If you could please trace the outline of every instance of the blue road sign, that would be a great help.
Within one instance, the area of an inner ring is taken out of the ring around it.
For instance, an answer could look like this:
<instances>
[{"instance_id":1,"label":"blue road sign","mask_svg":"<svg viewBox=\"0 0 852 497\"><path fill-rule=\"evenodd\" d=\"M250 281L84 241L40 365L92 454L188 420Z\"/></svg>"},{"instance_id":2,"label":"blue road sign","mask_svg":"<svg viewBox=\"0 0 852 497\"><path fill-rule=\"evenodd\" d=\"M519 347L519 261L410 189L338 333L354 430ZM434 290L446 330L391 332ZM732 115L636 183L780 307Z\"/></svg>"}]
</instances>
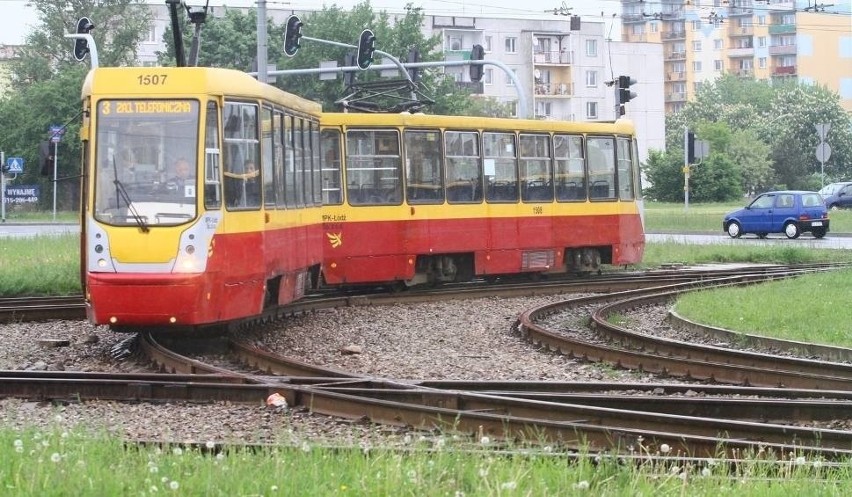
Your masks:
<instances>
[{"instance_id":1,"label":"blue road sign","mask_svg":"<svg viewBox=\"0 0 852 497\"><path fill-rule=\"evenodd\" d=\"M64 127L57 125L51 125L49 131L50 141L53 143L59 143L65 131Z\"/></svg>"},{"instance_id":2,"label":"blue road sign","mask_svg":"<svg viewBox=\"0 0 852 497\"><path fill-rule=\"evenodd\" d=\"M19 157L11 157L7 159L7 165L9 173L23 173L24 159Z\"/></svg>"}]
</instances>

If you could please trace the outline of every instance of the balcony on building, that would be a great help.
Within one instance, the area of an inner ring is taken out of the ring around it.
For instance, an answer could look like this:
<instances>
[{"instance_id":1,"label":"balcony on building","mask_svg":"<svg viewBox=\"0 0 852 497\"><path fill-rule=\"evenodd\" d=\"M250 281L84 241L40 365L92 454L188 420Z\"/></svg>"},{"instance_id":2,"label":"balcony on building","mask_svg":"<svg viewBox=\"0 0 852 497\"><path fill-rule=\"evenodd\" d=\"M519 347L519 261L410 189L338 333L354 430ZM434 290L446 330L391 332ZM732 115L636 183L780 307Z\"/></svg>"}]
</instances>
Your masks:
<instances>
[{"instance_id":1,"label":"balcony on building","mask_svg":"<svg viewBox=\"0 0 852 497\"><path fill-rule=\"evenodd\" d=\"M661 14L661 19L664 21L682 20L685 19L684 9L679 6L668 6L665 4L663 4L663 10ZM666 8L671 7L673 8Z\"/></svg>"},{"instance_id":2,"label":"balcony on building","mask_svg":"<svg viewBox=\"0 0 852 497\"><path fill-rule=\"evenodd\" d=\"M467 29L472 31L476 31L475 18L471 17L457 16L432 16L432 27L435 29L445 29L449 28L454 29Z\"/></svg>"},{"instance_id":3,"label":"balcony on building","mask_svg":"<svg viewBox=\"0 0 852 497\"><path fill-rule=\"evenodd\" d=\"M664 59L664 60L668 61L677 60L685 60L686 58L686 52L684 51L682 52L671 52L667 53Z\"/></svg>"},{"instance_id":4,"label":"balcony on building","mask_svg":"<svg viewBox=\"0 0 852 497\"><path fill-rule=\"evenodd\" d=\"M739 77L749 78L754 76L754 72L753 68L732 68L729 73Z\"/></svg>"},{"instance_id":5,"label":"balcony on building","mask_svg":"<svg viewBox=\"0 0 852 497\"><path fill-rule=\"evenodd\" d=\"M663 34L663 39L668 40L685 39L686 35L684 30L676 30L672 31L665 31Z\"/></svg>"},{"instance_id":6,"label":"balcony on building","mask_svg":"<svg viewBox=\"0 0 852 497\"><path fill-rule=\"evenodd\" d=\"M796 32L796 24L772 24L768 26L768 31L770 35L787 34L792 34Z\"/></svg>"},{"instance_id":7,"label":"balcony on building","mask_svg":"<svg viewBox=\"0 0 852 497\"><path fill-rule=\"evenodd\" d=\"M535 98L543 97L544 98L551 97L558 98L571 97L573 94L573 84L570 82L550 82L542 83L536 82L534 86Z\"/></svg>"},{"instance_id":8,"label":"balcony on building","mask_svg":"<svg viewBox=\"0 0 852 497\"><path fill-rule=\"evenodd\" d=\"M797 53L797 44L787 44L785 45L773 45L769 46L768 51L770 55L793 55Z\"/></svg>"},{"instance_id":9,"label":"balcony on building","mask_svg":"<svg viewBox=\"0 0 852 497\"><path fill-rule=\"evenodd\" d=\"M749 57L754 57L755 52L754 47L739 47L733 48L728 49L727 53L728 57L736 58Z\"/></svg>"},{"instance_id":10,"label":"balcony on building","mask_svg":"<svg viewBox=\"0 0 852 497\"><path fill-rule=\"evenodd\" d=\"M772 76L777 77L784 77L795 76L797 73L797 65L789 65L787 66L774 66L772 69Z\"/></svg>"},{"instance_id":11,"label":"balcony on building","mask_svg":"<svg viewBox=\"0 0 852 497\"><path fill-rule=\"evenodd\" d=\"M623 23L634 23L645 22L646 18L644 14L640 13L624 13L621 19Z\"/></svg>"},{"instance_id":12,"label":"balcony on building","mask_svg":"<svg viewBox=\"0 0 852 497\"><path fill-rule=\"evenodd\" d=\"M686 72L672 71L666 73L666 79L669 81L685 81L686 79Z\"/></svg>"},{"instance_id":13,"label":"balcony on building","mask_svg":"<svg viewBox=\"0 0 852 497\"><path fill-rule=\"evenodd\" d=\"M624 41L630 43L643 42L647 42L648 38L646 33L628 33L623 36Z\"/></svg>"},{"instance_id":14,"label":"balcony on building","mask_svg":"<svg viewBox=\"0 0 852 497\"><path fill-rule=\"evenodd\" d=\"M728 29L728 36L734 37L743 36L754 36L754 27L750 25L746 26L738 26L731 24Z\"/></svg>"},{"instance_id":15,"label":"balcony on building","mask_svg":"<svg viewBox=\"0 0 852 497\"><path fill-rule=\"evenodd\" d=\"M473 94L484 94L484 84L482 81L478 82L464 81L457 81L456 85L459 89L468 90Z\"/></svg>"},{"instance_id":16,"label":"balcony on building","mask_svg":"<svg viewBox=\"0 0 852 497\"><path fill-rule=\"evenodd\" d=\"M686 92L673 92L666 94L665 100L668 104L668 102L681 102L686 101Z\"/></svg>"},{"instance_id":17,"label":"balcony on building","mask_svg":"<svg viewBox=\"0 0 852 497\"><path fill-rule=\"evenodd\" d=\"M573 58L573 52L565 50L561 51L558 50L542 51L535 50L533 54L534 64L539 65L568 65L572 64Z\"/></svg>"}]
</instances>

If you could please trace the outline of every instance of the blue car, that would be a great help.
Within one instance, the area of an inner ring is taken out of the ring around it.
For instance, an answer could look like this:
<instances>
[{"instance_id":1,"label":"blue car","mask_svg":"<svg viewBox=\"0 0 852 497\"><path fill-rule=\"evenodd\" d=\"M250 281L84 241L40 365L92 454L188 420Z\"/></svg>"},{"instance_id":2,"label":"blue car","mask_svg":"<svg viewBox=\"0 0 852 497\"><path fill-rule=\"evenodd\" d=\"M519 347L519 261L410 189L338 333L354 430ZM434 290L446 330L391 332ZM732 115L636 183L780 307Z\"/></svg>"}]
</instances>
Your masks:
<instances>
[{"instance_id":1,"label":"blue car","mask_svg":"<svg viewBox=\"0 0 852 497\"><path fill-rule=\"evenodd\" d=\"M811 232L815 238L823 238L829 230L828 212L822 197L818 192L804 191L774 191L761 194L745 207L727 214L722 223L723 230L732 238L737 238L746 233L756 234L760 238L764 238L770 233L783 233L790 239L798 238L802 232Z\"/></svg>"}]
</instances>

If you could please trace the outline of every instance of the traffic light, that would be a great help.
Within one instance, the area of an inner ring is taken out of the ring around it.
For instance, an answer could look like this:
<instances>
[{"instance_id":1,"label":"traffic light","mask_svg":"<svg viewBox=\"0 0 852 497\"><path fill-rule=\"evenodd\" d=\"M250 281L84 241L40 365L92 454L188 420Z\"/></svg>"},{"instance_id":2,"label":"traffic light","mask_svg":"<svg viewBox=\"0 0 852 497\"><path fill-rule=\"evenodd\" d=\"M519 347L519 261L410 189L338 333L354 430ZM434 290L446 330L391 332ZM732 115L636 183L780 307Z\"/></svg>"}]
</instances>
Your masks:
<instances>
[{"instance_id":1,"label":"traffic light","mask_svg":"<svg viewBox=\"0 0 852 497\"><path fill-rule=\"evenodd\" d=\"M85 39L76 39L74 43L74 56L77 61L82 61L89 52L90 51L88 43ZM81 17L78 21L76 31L77 34L88 34L95 26L89 18L85 17Z\"/></svg>"},{"instance_id":2,"label":"traffic light","mask_svg":"<svg viewBox=\"0 0 852 497\"><path fill-rule=\"evenodd\" d=\"M623 75L618 77L618 103L622 105L625 104L637 96L636 92L631 91L629 87L638 81L628 76Z\"/></svg>"},{"instance_id":3,"label":"traffic light","mask_svg":"<svg viewBox=\"0 0 852 497\"><path fill-rule=\"evenodd\" d=\"M357 64L360 69L366 69L373 63L373 55L375 48L376 38L373 32L368 29L364 29L360 35L357 54Z\"/></svg>"},{"instance_id":4,"label":"traffic light","mask_svg":"<svg viewBox=\"0 0 852 497\"><path fill-rule=\"evenodd\" d=\"M292 15L288 17L285 27L284 38L284 51L287 56L294 56L300 47L300 40L302 36L301 30L303 25L299 17L295 15Z\"/></svg>"},{"instance_id":5,"label":"traffic light","mask_svg":"<svg viewBox=\"0 0 852 497\"><path fill-rule=\"evenodd\" d=\"M48 176L54 179L53 175L55 167L55 158L53 154L52 145L49 141L43 141L39 143L39 163L42 167L40 172L42 176Z\"/></svg>"},{"instance_id":6,"label":"traffic light","mask_svg":"<svg viewBox=\"0 0 852 497\"><path fill-rule=\"evenodd\" d=\"M478 82L482 79L484 71L484 66L481 64L475 64L471 63L469 67L469 75L472 82ZM480 44L475 44L472 48L470 58L471 61L480 61L484 59L485 50Z\"/></svg>"},{"instance_id":7,"label":"traffic light","mask_svg":"<svg viewBox=\"0 0 852 497\"><path fill-rule=\"evenodd\" d=\"M688 131L686 136L687 160L687 164L692 164L696 162L695 143L695 134Z\"/></svg>"},{"instance_id":8,"label":"traffic light","mask_svg":"<svg viewBox=\"0 0 852 497\"><path fill-rule=\"evenodd\" d=\"M416 63L420 62L420 51L415 47L411 47L408 53L407 60L408 63ZM408 68L408 71L411 78L412 82L417 83L420 81L420 68Z\"/></svg>"}]
</instances>

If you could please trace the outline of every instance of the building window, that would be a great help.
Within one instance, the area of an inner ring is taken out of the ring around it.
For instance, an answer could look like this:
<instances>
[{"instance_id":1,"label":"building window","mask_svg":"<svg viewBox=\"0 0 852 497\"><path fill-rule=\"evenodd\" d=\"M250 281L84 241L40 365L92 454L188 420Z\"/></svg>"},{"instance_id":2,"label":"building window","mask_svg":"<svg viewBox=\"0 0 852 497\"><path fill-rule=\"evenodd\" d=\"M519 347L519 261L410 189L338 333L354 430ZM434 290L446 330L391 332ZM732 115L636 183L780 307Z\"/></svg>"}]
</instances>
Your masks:
<instances>
[{"instance_id":1,"label":"building window","mask_svg":"<svg viewBox=\"0 0 852 497\"><path fill-rule=\"evenodd\" d=\"M721 50L723 47L723 40L721 39L714 39L714 49L717 50Z\"/></svg>"},{"instance_id":2,"label":"building window","mask_svg":"<svg viewBox=\"0 0 852 497\"><path fill-rule=\"evenodd\" d=\"M692 47L694 52L698 52L702 51L702 42L699 40L697 40L692 42Z\"/></svg>"},{"instance_id":3,"label":"building window","mask_svg":"<svg viewBox=\"0 0 852 497\"><path fill-rule=\"evenodd\" d=\"M701 72L702 70L702 62L700 61L694 61L693 64L693 71L696 72Z\"/></svg>"},{"instance_id":4,"label":"building window","mask_svg":"<svg viewBox=\"0 0 852 497\"><path fill-rule=\"evenodd\" d=\"M516 117L518 116L518 102L516 101L510 101L512 102L508 102L509 111L511 116Z\"/></svg>"},{"instance_id":5,"label":"building window","mask_svg":"<svg viewBox=\"0 0 852 497\"><path fill-rule=\"evenodd\" d=\"M714 70L718 72L724 71L723 70L723 61L721 60L714 60Z\"/></svg>"},{"instance_id":6,"label":"building window","mask_svg":"<svg viewBox=\"0 0 852 497\"><path fill-rule=\"evenodd\" d=\"M586 119L598 119L598 103L596 102L590 101L586 103Z\"/></svg>"},{"instance_id":7,"label":"building window","mask_svg":"<svg viewBox=\"0 0 852 497\"><path fill-rule=\"evenodd\" d=\"M155 43L158 41L156 33L156 27L152 25L147 34L146 40L144 41Z\"/></svg>"},{"instance_id":8,"label":"building window","mask_svg":"<svg viewBox=\"0 0 852 497\"><path fill-rule=\"evenodd\" d=\"M512 77L510 74L506 74L506 86L514 86L514 82ZM512 74L516 75L517 71L514 69L512 69Z\"/></svg>"},{"instance_id":9,"label":"building window","mask_svg":"<svg viewBox=\"0 0 852 497\"><path fill-rule=\"evenodd\" d=\"M659 23L657 22L651 22L650 25L650 32L655 33L657 33L659 30Z\"/></svg>"},{"instance_id":10,"label":"building window","mask_svg":"<svg viewBox=\"0 0 852 497\"><path fill-rule=\"evenodd\" d=\"M484 45L483 47L485 52L491 52L492 50L492 36L484 36Z\"/></svg>"},{"instance_id":11,"label":"building window","mask_svg":"<svg viewBox=\"0 0 852 497\"><path fill-rule=\"evenodd\" d=\"M766 38L765 36L761 36L757 38L757 46L760 48L766 47Z\"/></svg>"},{"instance_id":12,"label":"building window","mask_svg":"<svg viewBox=\"0 0 852 497\"><path fill-rule=\"evenodd\" d=\"M511 54L517 53L516 45L517 39L514 37L507 37L505 40L505 52Z\"/></svg>"},{"instance_id":13,"label":"building window","mask_svg":"<svg viewBox=\"0 0 852 497\"><path fill-rule=\"evenodd\" d=\"M590 57L597 57L597 39L586 39L586 55Z\"/></svg>"},{"instance_id":14,"label":"building window","mask_svg":"<svg viewBox=\"0 0 852 497\"><path fill-rule=\"evenodd\" d=\"M493 68L486 68L483 73L483 83L486 85L492 85L493 81Z\"/></svg>"},{"instance_id":15,"label":"building window","mask_svg":"<svg viewBox=\"0 0 852 497\"><path fill-rule=\"evenodd\" d=\"M760 15L756 18L758 19L758 24L761 25L761 26L766 24L766 16L764 15Z\"/></svg>"},{"instance_id":16,"label":"building window","mask_svg":"<svg viewBox=\"0 0 852 497\"><path fill-rule=\"evenodd\" d=\"M767 59L766 57L762 57L758 59L758 64L759 68L765 69L767 66Z\"/></svg>"},{"instance_id":17,"label":"building window","mask_svg":"<svg viewBox=\"0 0 852 497\"><path fill-rule=\"evenodd\" d=\"M698 93L702 86L703 82L699 81L693 83L693 88L695 93Z\"/></svg>"},{"instance_id":18,"label":"building window","mask_svg":"<svg viewBox=\"0 0 852 497\"><path fill-rule=\"evenodd\" d=\"M693 31L698 31L701 29L702 25L702 21L699 19L697 20L693 20L692 23L692 27Z\"/></svg>"},{"instance_id":19,"label":"building window","mask_svg":"<svg viewBox=\"0 0 852 497\"><path fill-rule=\"evenodd\" d=\"M448 36L448 46L451 51L462 51L462 40L461 36L457 35Z\"/></svg>"},{"instance_id":20,"label":"building window","mask_svg":"<svg viewBox=\"0 0 852 497\"><path fill-rule=\"evenodd\" d=\"M586 71L586 87L597 87L597 71Z\"/></svg>"}]
</instances>

